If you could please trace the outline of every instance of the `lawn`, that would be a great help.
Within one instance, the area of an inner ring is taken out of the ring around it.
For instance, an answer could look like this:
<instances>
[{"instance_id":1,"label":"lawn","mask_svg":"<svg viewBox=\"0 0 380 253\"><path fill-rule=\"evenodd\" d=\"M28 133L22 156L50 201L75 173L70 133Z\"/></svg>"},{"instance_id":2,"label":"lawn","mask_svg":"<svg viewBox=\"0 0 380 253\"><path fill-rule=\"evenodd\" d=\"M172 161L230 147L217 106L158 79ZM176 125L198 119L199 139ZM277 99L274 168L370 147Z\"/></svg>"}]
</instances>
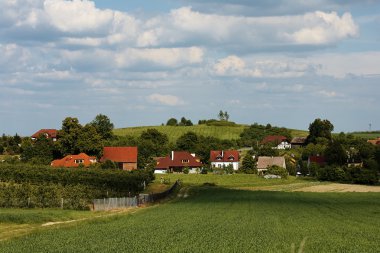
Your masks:
<instances>
[{"instance_id":1,"label":"lawn","mask_svg":"<svg viewBox=\"0 0 380 253\"><path fill-rule=\"evenodd\" d=\"M169 202L140 210L136 212L107 218L84 221L74 226L57 226L31 233L25 236L0 243L0 252L292 252L296 252L304 241L303 252L378 252L380 217L380 193L317 193L266 191L252 191L213 186L189 186L216 178L215 184L236 186L234 179L228 179L210 175L210 179L205 176L204 181L193 177L187 181L183 179L190 196L178 198ZM257 184L265 184L259 180Z\"/></svg>"}]
</instances>

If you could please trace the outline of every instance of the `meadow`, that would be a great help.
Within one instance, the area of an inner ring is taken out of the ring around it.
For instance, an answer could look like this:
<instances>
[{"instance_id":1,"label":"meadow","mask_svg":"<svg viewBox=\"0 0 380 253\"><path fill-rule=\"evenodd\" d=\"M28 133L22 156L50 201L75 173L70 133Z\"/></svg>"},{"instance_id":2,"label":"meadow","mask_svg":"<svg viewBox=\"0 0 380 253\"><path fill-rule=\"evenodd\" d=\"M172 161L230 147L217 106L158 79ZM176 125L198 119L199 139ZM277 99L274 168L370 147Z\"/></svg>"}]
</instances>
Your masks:
<instances>
[{"instance_id":1,"label":"meadow","mask_svg":"<svg viewBox=\"0 0 380 253\"><path fill-rule=\"evenodd\" d=\"M53 226L35 231L23 236L0 242L0 252L170 252L297 252L301 246L303 252L377 252L380 239L380 193L322 193L252 190L238 189L243 188L295 185L300 184L315 184L319 182L291 178L287 180L264 180L252 175L221 176L217 175L169 175L168 178L173 182L178 178L182 180L183 186L176 198L160 204L100 219L91 219L74 224ZM81 212L85 214L94 215L90 212Z\"/></svg>"}]
</instances>

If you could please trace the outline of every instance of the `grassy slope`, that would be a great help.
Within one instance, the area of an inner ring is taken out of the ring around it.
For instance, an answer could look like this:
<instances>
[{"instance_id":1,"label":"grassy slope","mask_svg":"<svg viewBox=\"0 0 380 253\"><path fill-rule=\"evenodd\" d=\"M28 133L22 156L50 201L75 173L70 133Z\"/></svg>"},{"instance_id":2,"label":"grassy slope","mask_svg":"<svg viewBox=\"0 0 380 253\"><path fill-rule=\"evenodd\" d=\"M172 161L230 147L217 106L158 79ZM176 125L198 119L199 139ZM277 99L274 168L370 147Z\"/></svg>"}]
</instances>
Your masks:
<instances>
[{"instance_id":1,"label":"grassy slope","mask_svg":"<svg viewBox=\"0 0 380 253\"><path fill-rule=\"evenodd\" d=\"M25 237L1 243L0 252L29 252L31 248L36 252L184 252L291 252L292 243L297 250L302 240L305 240L304 252L374 252L378 250L380 219L380 201L379 194L329 193L297 193L236 190L216 187L196 187L190 193L190 197L180 199L135 213L106 219L84 222L79 226L74 226L49 229L31 234Z\"/></svg>"},{"instance_id":2,"label":"grassy slope","mask_svg":"<svg viewBox=\"0 0 380 253\"><path fill-rule=\"evenodd\" d=\"M356 132L350 133L353 135L357 137L360 137L366 139L374 139L380 137L380 131L376 131L372 132Z\"/></svg>"},{"instance_id":3,"label":"grassy slope","mask_svg":"<svg viewBox=\"0 0 380 253\"><path fill-rule=\"evenodd\" d=\"M185 126L181 127L177 126L149 126L135 127L115 129L114 132L116 135L123 136L128 135L137 137L144 131L150 128L158 129L157 130L168 135L170 141L173 142L179 138L179 137L187 132L192 131L199 135L216 137L222 139L227 139L231 140L240 138L240 134L244 129L248 127L247 125L227 126L217 126L197 125L192 126ZM307 136L308 132L301 130L291 130L293 136Z\"/></svg>"}]
</instances>

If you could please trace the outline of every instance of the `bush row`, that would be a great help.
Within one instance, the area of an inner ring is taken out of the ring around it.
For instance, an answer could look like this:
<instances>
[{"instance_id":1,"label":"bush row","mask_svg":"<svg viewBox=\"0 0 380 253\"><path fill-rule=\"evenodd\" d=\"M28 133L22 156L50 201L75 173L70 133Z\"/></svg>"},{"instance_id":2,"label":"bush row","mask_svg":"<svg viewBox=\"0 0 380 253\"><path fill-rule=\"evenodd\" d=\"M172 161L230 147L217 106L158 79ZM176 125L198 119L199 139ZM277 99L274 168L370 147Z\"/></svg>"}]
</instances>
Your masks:
<instances>
[{"instance_id":1,"label":"bush row","mask_svg":"<svg viewBox=\"0 0 380 253\"><path fill-rule=\"evenodd\" d=\"M11 208L9 207L18 208L59 208L70 209L85 210L90 208L93 199L96 198L104 197L104 193L102 191L82 185L69 185L63 186L59 184L48 184L34 185L29 183L17 184L13 182L6 183L0 183L0 207Z\"/></svg>"},{"instance_id":2,"label":"bush row","mask_svg":"<svg viewBox=\"0 0 380 253\"><path fill-rule=\"evenodd\" d=\"M332 181L348 183L361 184L373 185L379 183L379 177L377 171L372 170L364 168L349 167L329 166L317 169L317 178L322 181Z\"/></svg>"},{"instance_id":3,"label":"bush row","mask_svg":"<svg viewBox=\"0 0 380 253\"><path fill-rule=\"evenodd\" d=\"M2 164L0 167L0 181L4 182L13 181L17 183L46 184L59 184L63 186L70 185L77 185L77 184L94 188L122 193L126 193L127 192L133 194L137 193L143 189L144 185L149 183L154 178L151 174L144 171L134 171L130 172L118 170L85 169L76 168L76 169L53 168L46 166L37 166L21 164L13 165Z\"/></svg>"}]
</instances>

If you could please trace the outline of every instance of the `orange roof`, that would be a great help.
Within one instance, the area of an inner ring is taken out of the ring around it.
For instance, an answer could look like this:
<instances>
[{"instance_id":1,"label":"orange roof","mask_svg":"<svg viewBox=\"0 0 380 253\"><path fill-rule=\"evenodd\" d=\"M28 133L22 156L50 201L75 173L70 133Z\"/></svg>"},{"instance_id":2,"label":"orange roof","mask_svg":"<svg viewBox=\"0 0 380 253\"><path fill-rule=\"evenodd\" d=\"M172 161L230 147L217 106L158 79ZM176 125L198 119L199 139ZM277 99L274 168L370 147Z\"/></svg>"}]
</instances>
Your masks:
<instances>
[{"instance_id":1,"label":"orange roof","mask_svg":"<svg viewBox=\"0 0 380 253\"><path fill-rule=\"evenodd\" d=\"M90 156L84 153L81 153L77 155L68 155L65 157L64 158L52 161L51 166L54 167L79 167L80 164L82 164L86 167L87 167L96 162L96 157Z\"/></svg>"},{"instance_id":2,"label":"orange roof","mask_svg":"<svg viewBox=\"0 0 380 253\"><path fill-rule=\"evenodd\" d=\"M368 140L367 142L372 144L375 145L380 145L380 137L376 139Z\"/></svg>"},{"instance_id":3,"label":"orange roof","mask_svg":"<svg viewBox=\"0 0 380 253\"><path fill-rule=\"evenodd\" d=\"M210 161L213 162L239 162L239 152L235 150L227 150L225 151L210 151Z\"/></svg>"},{"instance_id":4,"label":"orange roof","mask_svg":"<svg viewBox=\"0 0 380 253\"><path fill-rule=\"evenodd\" d=\"M54 129L42 129L38 131L31 136L33 138L38 138L41 134L45 134L47 137L48 138L57 138L57 136L58 130Z\"/></svg>"},{"instance_id":5,"label":"orange roof","mask_svg":"<svg viewBox=\"0 0 380 253\"><path fill-rule=\"evenodd\" d=\"M103 156L100 161L104 161L109 160L116 162L129 163L137 163L137 159L138 151L137 147L104 147L103 152Z\"/></svg>"},{"instance_id":6,"label":"orange roof","mask_svg":"<svg viewBox=\"0 0 380 253\"><path fill-rule=\"evenodd\" d=\"M202 167L202 163L201 163L199 158L197 157L192 156L189 152L185 151L172 151L171 155L165 156L167 157L159 158L157 161L156 169L167 169L175 167L179 168L192 167L192 168L197 167Z\"/></svg>"}]
</instances>

